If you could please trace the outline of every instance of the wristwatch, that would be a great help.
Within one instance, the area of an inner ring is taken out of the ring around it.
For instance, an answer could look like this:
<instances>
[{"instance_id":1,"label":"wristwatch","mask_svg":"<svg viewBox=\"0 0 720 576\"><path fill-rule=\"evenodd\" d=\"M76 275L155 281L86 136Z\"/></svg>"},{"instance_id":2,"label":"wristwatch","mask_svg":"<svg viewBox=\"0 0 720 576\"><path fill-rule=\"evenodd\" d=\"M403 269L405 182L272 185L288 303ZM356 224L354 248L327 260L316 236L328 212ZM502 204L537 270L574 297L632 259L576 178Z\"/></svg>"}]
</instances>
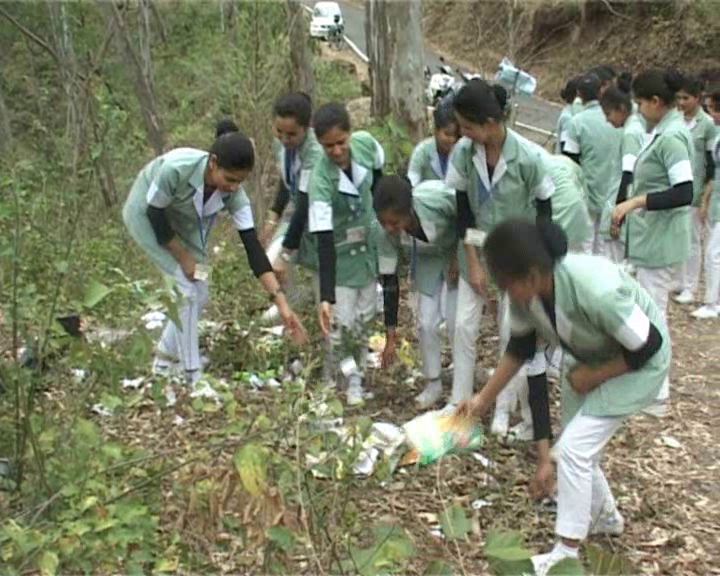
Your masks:
<instances>
[{"instance_id":1,"label":"wristwatch","mask_svg":"<svg viewBox=\"0 0 720 576\"><path fill-rule=\"evenodd\" d=\"M269 300L274 303L280 294L284 294L284 291L280 286L277 290L269 294Z\"/></svg>"}]
</instances>

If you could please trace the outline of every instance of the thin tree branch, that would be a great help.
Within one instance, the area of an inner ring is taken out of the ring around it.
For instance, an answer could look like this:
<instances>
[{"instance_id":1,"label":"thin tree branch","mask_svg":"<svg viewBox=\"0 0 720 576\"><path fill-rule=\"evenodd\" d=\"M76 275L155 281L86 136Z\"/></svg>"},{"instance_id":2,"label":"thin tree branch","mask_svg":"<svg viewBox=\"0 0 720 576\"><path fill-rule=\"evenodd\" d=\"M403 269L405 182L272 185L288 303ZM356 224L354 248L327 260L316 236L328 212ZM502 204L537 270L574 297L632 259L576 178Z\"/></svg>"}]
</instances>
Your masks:
<instances>
[{"instance_id":1,"label":"thin tree branch","mask_svg":"<svg viewBox=\"0 0 720 576\"><path fill-rule=\"evenodd\" d=\"M0 5L0 16L2 16L18 28L24 35L46 51L51 56L58 66L61 66L61 60L59 56L51 46L44 40L26 27L10 14Z\"/></svg>"}]
</instances>

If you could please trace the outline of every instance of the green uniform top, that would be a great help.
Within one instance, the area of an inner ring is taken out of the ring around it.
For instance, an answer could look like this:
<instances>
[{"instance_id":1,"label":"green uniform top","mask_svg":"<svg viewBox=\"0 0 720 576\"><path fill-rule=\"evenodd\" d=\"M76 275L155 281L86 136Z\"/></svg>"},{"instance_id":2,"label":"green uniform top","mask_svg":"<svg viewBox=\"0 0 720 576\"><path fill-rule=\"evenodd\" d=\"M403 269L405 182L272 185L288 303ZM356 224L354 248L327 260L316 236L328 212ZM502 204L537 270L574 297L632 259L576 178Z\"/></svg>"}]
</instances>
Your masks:
<instances>
[{"instance_id":1,"label":"green uniform top","mask_svg":"<svg viewBox=\"0 0 720 576\"><path fill-rule=\"evenodd\" d=\"M715 170L709 208L709 219L712 224L720 223L720 134L717 135L714 141L713 148L713 157L715 164Z\"/></svg>"},{"instance_id":2,"label":"green uniform top","mask_svg":"<svg viewBox=\"0 0 720 576\"><path fill-rule=\"evenodd\" d=\"M621 174L618 162L621 132L608 122L597 99L587 103L582 111L575 115L570 122L564 149L568 153L580 155L580 165L583 171L588 192L588 209L593 218L601 214L609 198L615 195L619 186Z\"/></svg>"},{"instance_id":3,"label":"green uniform top","mask_svg":"<svg viewBox=\"0 0 720 576\"><path fill-rule=\"evenodd\" d=\"M571 105L571 111L573 116L578 114L583 111L584 107L583 101L580 97L576 97Z\"/></svg>"},{"instance_id":4,"label":"green uniform top","mask_svg":"<svg viewBox=\"0 0 720 576\"><path fill-rule=\"evenodd\" d=\"M571 120L574 114L573 109L573 105L569 104L564 106L557 121L556 134L556 138L555 153L560 154L562 150L562 146L567 138L567 132L570 120Z\"/></svg>"},{"instance_id":5,"label":"green uniform top","mask_svg":"<svg viewBox=\"0 0 720 576\"><path fill-rule=\"evenodd\" d=\"M543 150L546 167L555 187L552 199L552 218L554 223L561 227L568 237L568 244L571 250L579 250L581 246L592 234L592 225L587 208L586 199L587 194L581 169L575 162L566 156L552 155Z\"/></svg>"},{"instance_id":6,"label":"green uniform top","mask_svg":"<svg viewBox=\"0 0 720 576\"><path fill-rule=\"evenodd\" d=\"M292 166L287 167L288 155L282 143L276 139L273 143L273 150L283 182L290 194L290 199L294 206L297 206L297 193L306 193L310 175L315 165L324 155L322 147L317 140L313 130L309 129L306 137L301 145L292 155ZM303 265L312 269L317 269L317 250L315 238L309 233L306 225L302 234L297 256L298 262ZM291 211L286 210L286 214L281 224L276 231L273 239L285 235L288 230Z\"/></svg>"},{"instance_id":7,"label":"green uniform top","mask_svg":"<svg viewBox=\"0 0 720 576\"><path fill-rule=\"evenodd\" d=\"M692 170L693 145L691 136L679 111L671 110L661 120L650 135L635 164L633 187L628 193L628 197L663 192L683 182L692 182ZM636 210L628 215L628 257L631 263L646 268L661 268L684 262L688 258L690 247L690 220L689 205L677 208L656 211Z\"/></svg>"},{"instance_id":8,"label":"green uniform top","mask_svg":"<svg viewBox=\"0 0 720 576\"><path fill-rule=\"evenodd\" d=\"M691 133L694 149L694 158L692 162L694 194L692 206L700 206L703 192L707 182L706 175L706 153L711 152L717 129L711 117L700 107L695 116L689 120L685 120L687 126Z\"/></svg>"},{"instance_id":9,"label":"green uniform top","mask_svg":"<svg viewBox=\"0 0 720 576\"><path fill-rule=\"evenodd\" d=\"M630 276L619 267L603 257L580 254L569 254L556 264L553 275L555 326L546 311L543 304L537 296L525 307L511 301L510 312L512 335L520 337L534 331L538 337L551 344L561 344L566 351L562 388L562 420L565 425L580 409L584 415L601 417L627 415L651 405L655 400L671 364L671 345L666 325L657 306L647 292ZM567 375L576 363L598 366L615 358L625 349L632 351L640 349L647 340L651 322L661 334L663 339L662 346L641 369L610 379L585 395L576 394L568 384Z\"/></svg>"},{"instance_id":10,"label":"green uniform top","mask_svg":"<svg viewBox=\"0 0 720 576\"><path fill-rule=\"evenodd\" d=\"M414 187L412 201L414 211L427 238L427 242L415 238L404 232L397 236L392 236L381 229L378 236L378 261L379 273L384 275L397 274L400 250L404 250L409 256L412 277L416 289L424 295L433 296L440 290L449 265L455 254L457 242L456 202L455 191L447 187L442 180L428 180Z\"/></svg>"},{"instance_id":11,"label":"green uniform top","mask_svg":"<svg viewBox=\"0 0 720 576\"><path fill-rule=\"evenodd\" d=\"M429 137L418 143L414 149L409 163L407 176L413 187L427 180L444 180L447 167L447 156L445 159L445 170L441 161L440 154L437 148L435 137Z\"/></svg>"},{"instance_id":12,"label":"green uniform top","mask_svg":"<svg viewBox=\"0 0 720 576\"><path fill-rule=\"evenodd\" d=\"M236 228L240 231L254 229L254 221L251 204L241 185L232 194L216 190L204 204L204 177L209 157L209 152L190 148L178 148L159 156L144 167L136 179L123 209L123 218L130 234L164 272L171 274L177 272L179 265L172 255L158 244L147 214L148 205L163 208L173 230L183 245L196 261L203 262L207 259L207 238L218 213L224 208L231 214Z\"/></svg>"},{"instance_id":13,"label":"green uniform top","mask_svg":"<svg viewBox=\"0 0 720 576\"><path fill-rule=\"evenodd\" d=\"M646 125L640 114L631 114L626 121L622 129L620 149L620 160L619 165L622 172L634 173L635 164L639 154L649 137L646 131ZM599 231L604 239L611 239L610 233L617 195L612 193L608 199L602 213ZM627 231L626 224L624 221L617 241L624 244Z\"/></svg>"},{"instance_id":14,"label":"green uniform top","mask_svg":"<svg viewBox=\"0 0 720 576\"><path fill-rule=\"evenodd\" d=\"M384 164L384 152L381 145L366 131L353 132L350 140L352 181L326 154L315 165L308 184L309 204L309 232L333 231L336 253L336 285L357 288L366 286L376 278L375 253L371 251L370 236L375 218L372 203L372 192L373 170L381 169Z\"/></svg>"},{"instance_id":15,"label":"green uniform top","mask_svg":"<svg viewBox=\"0 0 720 576\"><path fill-rule=\"evenodd\" d=\"M506 135L499 160L490 179L484 147L465 137L459 140L452 152L445 181L449 188L466 192L475 221L475 227L486 234L499 222L512 217L535 218L535 201L550 199L554 191L554 184L545 167L537 146L510 129L506 129ZM467 264L465 250L460 242L458 250L459 268L463 278L467 279Z\"/></svg>"}]
</instances>

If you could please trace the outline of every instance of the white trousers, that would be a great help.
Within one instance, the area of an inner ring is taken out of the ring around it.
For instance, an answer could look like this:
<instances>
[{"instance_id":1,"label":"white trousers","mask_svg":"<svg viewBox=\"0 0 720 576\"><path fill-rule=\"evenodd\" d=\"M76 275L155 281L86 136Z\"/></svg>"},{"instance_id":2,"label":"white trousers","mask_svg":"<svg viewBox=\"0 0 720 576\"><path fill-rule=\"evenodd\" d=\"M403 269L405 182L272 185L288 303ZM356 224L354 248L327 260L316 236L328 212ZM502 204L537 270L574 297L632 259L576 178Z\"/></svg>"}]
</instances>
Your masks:
<instances>
[{"instance_id":1,"label":"white trousers","mask_svg":"<svg viewBox=\"0 0 720 576\"><path fill-rule=\"evenodd\" d=\"M473 395L475 367L477 355L477 341L480 330L480 325L485 305L485 300L475 292L470 284L460 277L458 282L457 301L457 308L453 344L453 382L450 403L457 404Z\"/></svg>"},{"instance_id":2,"label":"white trousers","mask_svg":"<svg viewBox=\"0 0 720 576\"><path fill-rule=\"evenodd\" d=\"M683 290L687 290L693 294L697 291L698 286L702 260L702 238L704 225L700 216L700 207L691 207L691 234L690 253L686 261L681 268L679 280Z\"/></svg>"},{"instance_id":3,"label":"white trousers","mask_svg":"<svg viewBox=\"0 0 720 576\"><path fill-rule=\"evenodd\" d=\"M454 289L440 290L432 297L417 292L417 327L423 367L423 374L428 381L440 379L442 354L442 336L440 328L444 315L446 319L451 350L453 346L458 289Z\"/></svg>"},{"instance_id":4,"label":"white trousers","mask_svg":"<svg viewBox=\"0 0 720 576\"><path fill-rule=\"evenodd\" d=\"M376 284L374 281L361 288L353 288L341 286L336 286L335 291L336 302L333 308L334 329L331 333L330 341L325 343L324 376L326 380L332 380L338 382L343 375L348 381L359 378L361 381L365 373L368 345L368 333L369 325L375 315L376 301ZM341 364L350 359L354 360L354 366L352 370L344 374L341 369ZM315 289L319 301L319 277L315 275Z\"/></svg>"},{"instance_id":5,"label":"white trousers","mask_svg":"<svg viewBox=\"0 0 720 576\"><path fill-rule=\"evenodd\" d=\"M601 215L598 215L594 217L591 216L592 224L592 254L603 254L603 247L604 239L600 233Z\"/></svg>"},{"instance_id":6,"label":"white trousers","mask_svg":"<svg viewBox=\"0 0 720 576\"><path fill-rule=\"evenodd\" d=\"M677 283L678 274L681 264L676 265L660 268L646 268L638 266L636 276L638 283L646 289L657 305L660 310L663 319L666 319L669 296L670 292Z\"/></svg>"},{"instance_id":7,"label":"white trousers","mask_svg":"<svg viewBox=\"0 0 720 576\"><path fill-rule=\"evenodd\" d=\"M617 506L600 466L604 448L615 433L622 425L625 417L600 417L586 416L578 412L567 425L553 449L557 462L558 499L557 504L556 533L559 537L577 540L585 539L591 527L591 523L597 520L602 512L611 513Z\"/></svg>"},{"instance_id":8,"label":"white trousers","mask_svg":"<svg viewBox=\"0 0 720 576\"><path fill-rule=\"evenodd\" d=\"M209 297L209 287L207 282L190 280L180 271L172 277L181 294L181 300L178 304L178 316L181 324L177 326L170 318L166 323L157 348L159 353L165 356L179 359L185 371L196 371L201 369L199 346L199 338L198 323Z\"/></svg>"},{"instance_id":9,"label":"white trousers","mask_svg":"<svg viewBox=\"0 0 720 576\"><path fill-rule=\"evenodd\" d=\"M601 254L616 264L621 264L625 258L625 245L619 241L615 240L602 239Z\"/></svg>"},{"instance_id":10,"label":"white trousers","mask_svg":"<svg viewBox=\"0 0 720 576\"><path fill-rule=\"evenodd\" d=\"M705 304L710 305L720 305L720 222L715 222L710 228L705 257Z\"/></svg>"}]
</instances>

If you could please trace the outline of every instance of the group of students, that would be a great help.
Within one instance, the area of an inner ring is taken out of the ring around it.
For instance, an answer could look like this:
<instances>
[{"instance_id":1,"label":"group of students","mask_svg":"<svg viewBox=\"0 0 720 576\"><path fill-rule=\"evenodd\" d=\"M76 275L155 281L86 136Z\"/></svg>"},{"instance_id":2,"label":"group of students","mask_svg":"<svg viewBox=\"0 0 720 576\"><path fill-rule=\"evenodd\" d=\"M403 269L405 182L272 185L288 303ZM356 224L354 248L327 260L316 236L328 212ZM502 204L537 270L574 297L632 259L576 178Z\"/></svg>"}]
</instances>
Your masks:
<instances>
[{"instance_id":1,"label":"group of students","mask_svg":"<svg viewBox=\"0 0 720 576\"><path fill-rule=\"evenodd\" d=\"M353 131L346 107L332 102L313 111L309 97L298 92L282 97L275 105L276 156L281 176L277 194L261 237L256 234L251 206L241 184L255 163L252 142L232 125L218 126L218 137L208 152L186 148L171 151L149 163L138 176L124 210L124 220L133 238L183 294L178 326L169 320L157 348L154 369L184 373L191 384L196 384L203 369L196 326L208 296L207 238L219 210L227 208L242 239L249 261L294 340L303 344L306 334L284 293L293 294L294 266L303 266L312 272L319 324L325 337L324 382L331 386L344 386L348 405L361 404L369 394L364 386L369 324L375 314L377 281L382 285L386 342L382 357L383 368L395 360L402 263L406 263L426 388L415 398L419 408L431 408L443 398L441 326L446 323L452 352L452 388L447 408L459 417L478 419L495 404L492 431L507 435L510 409L520 400L524 419L517 434L535 438L539 459L532 486L536 495L553 492L553 459L558 465L556 543L551 553L532 558L539 575L567 556L577 556L579 543L590 533L622 533L624 523L599 465L605 445L628 417L642 410L654 410L668 395L671 346L665 319L668 294L686 262L685 277L690 278L690 208L696 191L695 174L711 175L706 163L698 168L692 131L674 105L686 79L656 70L641 72L630 83L637 110L622 79L593 70L568 84L562 95L569 103L560 118L558 154L551 154L506 126L509 98L503 88L478 80L469 81L452 100L434 111L434 135L416 145L405 176L383 175L384 149L367 131ZM483 313L493 293L490 278L498 289L499 363L486 384L474 395L478 340ZM720 191L702 198L699 210L713 225L706 254L719 278ZM561 377L562 434L552 449L548 371ZM717 119L720 94L711 91L710 108ZM718 306L717 280L707 305ZM719 160L715 138L713 164Z\"/></svg>"}]
</instances>

